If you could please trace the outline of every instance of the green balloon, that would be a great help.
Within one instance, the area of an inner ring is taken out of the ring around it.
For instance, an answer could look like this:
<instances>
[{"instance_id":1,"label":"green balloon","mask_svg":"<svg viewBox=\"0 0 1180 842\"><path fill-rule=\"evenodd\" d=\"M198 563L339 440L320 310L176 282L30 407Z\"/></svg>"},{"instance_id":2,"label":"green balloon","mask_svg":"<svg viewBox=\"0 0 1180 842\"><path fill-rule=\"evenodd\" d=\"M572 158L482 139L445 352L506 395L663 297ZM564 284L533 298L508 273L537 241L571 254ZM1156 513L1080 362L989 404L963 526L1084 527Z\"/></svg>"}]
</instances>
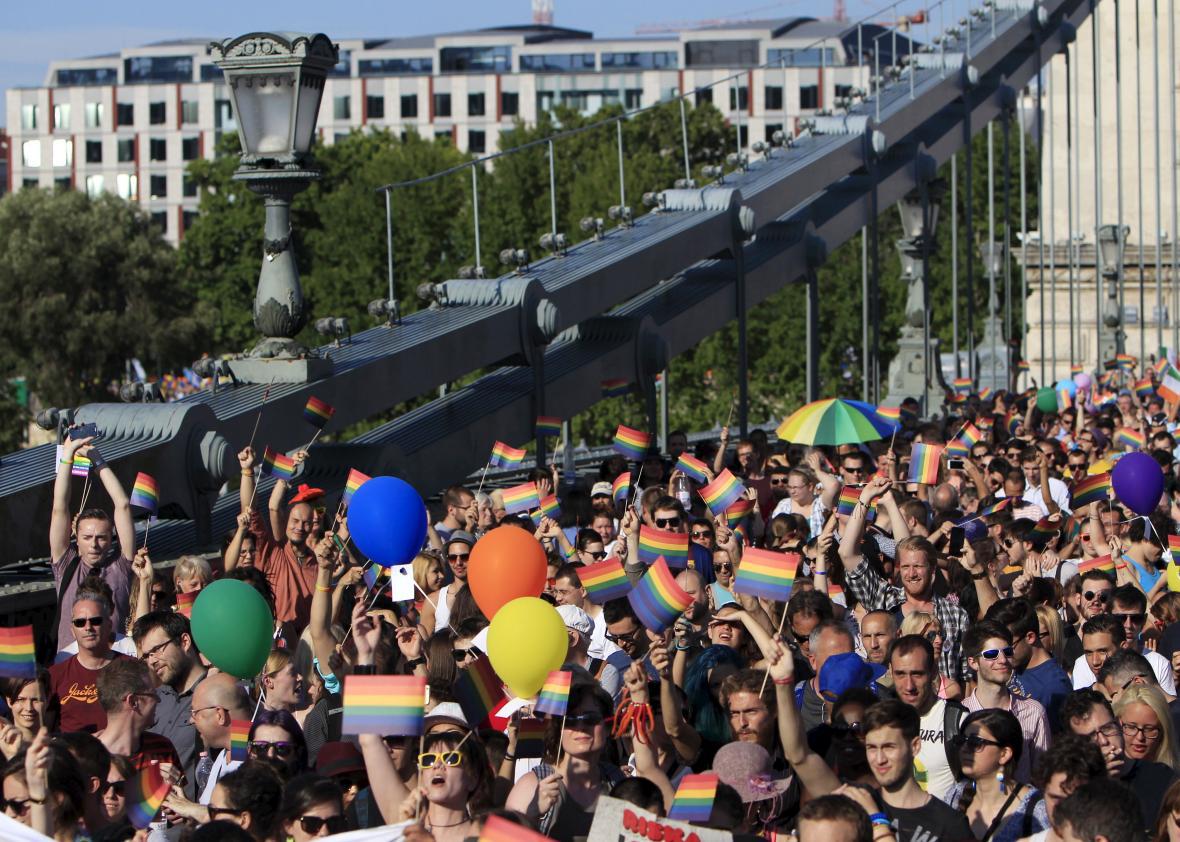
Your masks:
<instances>
[{"instance_id":1,"label":"green balloon","mask_svg":"<svg viewBox=\"0 0 1180 842\"><path fill-rule=\"evenodd\" d=\"M1056 393L1052 387L1039 388L1036 397L1036 405L1042 412L1049 413L1057 412L1058 408L1058 403Z\"/></svg>"},{"instance_id":2,"label":"green balloon","mask_svg":"<svg viewBox=\"0 0 1180 842\"><path fill-rule=\"evenodd\" d=\"M248 679L257 676L265 664L273 645L274 619L266 602L256 590L245 582L234 579L220 579L203 588L193 604L191 619L192 635L199 650L217 668L240 679Z\"/></svg>"}]
</instances>

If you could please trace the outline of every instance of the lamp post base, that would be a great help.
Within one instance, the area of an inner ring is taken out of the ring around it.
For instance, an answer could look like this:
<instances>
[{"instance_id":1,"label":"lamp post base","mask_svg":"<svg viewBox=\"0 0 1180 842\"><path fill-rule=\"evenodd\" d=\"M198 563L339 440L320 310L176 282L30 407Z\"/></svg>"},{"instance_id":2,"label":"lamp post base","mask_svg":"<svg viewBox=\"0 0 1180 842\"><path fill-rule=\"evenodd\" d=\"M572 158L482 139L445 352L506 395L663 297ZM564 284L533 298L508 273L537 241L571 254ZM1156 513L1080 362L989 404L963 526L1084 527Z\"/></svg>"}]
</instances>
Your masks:
<instances>
[{"instance_id":1,"label":"lamp post base","mask_svg":"<svg viewBox=\"0 0 1180 842\"><path fill-rule=\"evenodd\" d=\"M227 364L238 381L246 383L305 383L323 379L332 374L334 367L330 360L316 357L294 358L281 358L246 357L232 360Z\"/></svg>"},{"instance_id":2,"label":"lamp post base","mask_svg":"<svg viewBox=\"0 0 1180 842\"><path fill-rule=\"evenodd\" d=\"M932 415L941 408L945 393L939 381L939 373L936 368L939 357L939 340L931 338L930 343L930 356L932 361L931 382L927 385L925 371L925 343L919 330L903 328L902 335L898 341L898 352L889 365L887 384L888 394L882 406L898 406L906 397L912 397L922 403L923 415Z\"/></svg>"}]
</instances>

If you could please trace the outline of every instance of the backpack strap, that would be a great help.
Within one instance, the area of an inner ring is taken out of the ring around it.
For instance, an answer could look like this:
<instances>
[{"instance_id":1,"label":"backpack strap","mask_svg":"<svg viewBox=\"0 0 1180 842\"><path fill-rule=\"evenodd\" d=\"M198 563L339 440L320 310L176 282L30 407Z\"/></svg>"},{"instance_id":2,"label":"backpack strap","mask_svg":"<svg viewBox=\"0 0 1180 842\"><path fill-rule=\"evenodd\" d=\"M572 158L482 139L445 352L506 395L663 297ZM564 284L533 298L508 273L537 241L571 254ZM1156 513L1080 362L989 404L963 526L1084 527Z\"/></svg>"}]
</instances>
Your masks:
<instances>
[{"instance_id":1,"label":"backpack strap","mask_svg":"<svg viewBox=\"0 0 1180 842\"><path fill-rule=\"evenodd\" d=\"M959 702L947 698L944 708L944 750L948 764L956 781L963 779L959 751L952 745L954 738L960 734L960 724L968 710Z\"/></svg>"},{"instance_id":2,"label":"backpack strap","mask_svg":"<svg viewBox=\"0 0 1180 842\"><path fill-rule=\"evenodd\" d=\"M53 622L49 630L49 635L52 644L51 658L58 650L58 635L63 606L64 594L77 573L81 560L80 555L75 549L74 557L66 566L59 584Z\"/></svg>"}]
</instances>

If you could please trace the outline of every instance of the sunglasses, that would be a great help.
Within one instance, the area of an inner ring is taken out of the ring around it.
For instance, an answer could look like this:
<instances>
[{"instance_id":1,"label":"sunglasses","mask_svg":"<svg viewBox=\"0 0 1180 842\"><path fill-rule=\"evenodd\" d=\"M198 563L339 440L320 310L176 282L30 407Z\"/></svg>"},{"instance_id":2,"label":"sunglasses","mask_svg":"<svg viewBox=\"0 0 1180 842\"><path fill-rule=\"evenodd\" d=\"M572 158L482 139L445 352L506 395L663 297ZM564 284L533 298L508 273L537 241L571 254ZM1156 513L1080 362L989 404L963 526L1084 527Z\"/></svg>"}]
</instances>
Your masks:
<instances>
[{"instance_id":1,"label":"sunglasses","mask_svg":"<svg viewBox=\"0 0 1180 842\"><path fill-rule=\"evenodd\" d=\"M622 634L614 634L609 631L605 632L605 638L609 641L617 644L621 642L633 642L643 627L638 627L632 631Z\"/></svg>"},{"instance_id":2,"label":"sunglasses","mask_svg":"<svg viewBox=\"0 0 1180 842\"><path fill-rule=\"evenodd\" d=\"M75 628L98 627L103 623L104 619L103 617L90 617L86 618L73 618L72 623Z\"/></svg>"},{"instance_id":3,"label":"sunglasses","mask_svg":"<svg viewBox=\"0 0 1180 842\"><path fill-rule=\"evenodd\" d=\"M418 759L418 765L419 769L428 769L439 763L448 767L458 767L462 762L464 757L463 752L456 750L450 750L442 752L427 752L419 754Z\"/></svg>"},{"instance_id":4,"label":"sunglasses","mask_svg":"<svg viewBox=\"0 0 1180 842\"><path fill-rule=\"evenodd\" d=\"M965 736L960 734L955 736L952 741L956 747L960 750L965 748L971 752L976 753L988 746L1001 747L1000 743L974 735Z\"/></svg>"},{"instance_id":5,"label":"sunglasses","mask_svg":"<svg viewBox=\"0 0 1180 842\"><path fill-rule=\"evenodd\" d=\"M240 816L248 811L229 808L208 806L207 809L211 820L216 821L221 815Z\"/></svg>"},{"instance_id":6,"label":"sunglasses","mask_svg":"<svg viewBox=\"0 0 1180 842\"><path fill-rule=\"evenodd\" d=\"M249 744L249 750L251 754L262 756L273 754L280 759L287 759L294 755L296 748L296 743L285 741L272 742L255 740Z\"/></svg>"},{"instance_id":7,"label":"sunglasses","mask_svg":"<svg viewBox=\"0 0 1180 842\"><path fill-rule=\"evenodd\" d=\"M607 557L607 553L605 550L590 552L592 551L582 550L581 552L585 554L590 556L597 561L601 561Z\"/></svg>"},{"instance_id":8,"label":"sunglasses","mask_svg":"<svg viewBox=\"0 0 1180 842\"><path fill-rule=\"evenodd\" d=\"M593 727L602 723L605 719L602 713L597 711L590 711L579 714L566 715L565 722L567 727Z\"/></svg>"},{"instance_id":9,"label":"sunglasses","mask_svg":"<svg viewBox=\"0 0 1180 842\"><path fill-rule=\"evenodd\" d=\"M678 516L671 518L655 518L655 525L659 528L678 528L681 524L681 520Z\"/></svg>"},{"instance_id":10,"label":"sunglasses","mask_svg":"<svg viewBox=\"0 0 1180 842\"><path fill-rule=\"evenodd\" d=\"M1005 647L989 649L981 651L981 657L986 660L990 661L995 660L1002 654L1007 658L1011 658L1013 655L1013 648L1009 646Z\"/></svg>"},{"instance_id":11,"label":"sunglasses","mask_svg":"<svg viewBox=\"0 0 1180 842\"><path fill-rule=\"evenodd\" d=\"M691 538L694 540L700 540L713 537L713 534L711 532L704 530L694 531L691 534Z\"/></svg>"},{"instance_id":12,"label":"sunglasses","mask_svg":"<svg viewBox=\"0 0 1180 842\"><path fill-rule=\"evenodd\" d=\"M1125 623L1128 618L1135 624L1143 624L1146 619L1146 613L1114 613L1111 615Z\"/></svg>"},{"instance_id":13,"label":"sunglasses","mask_svg":"<svg viewBox=\"0 0 1180 842\"><path fill-rule=\"evenodd\" d=\"M470 557L470 553L448 553L446 558L450 561L464 561Z\"/></svg>"},{"instance_id":14,"label":"sunglasses","mask_svg":"<svg viewBox=\"0 0 1180 842\"><path fill-rule=\"evenodd\" d=\"M299 824L304 832L313 836L317 834L326 826L331 834L344 832L348 827L346 818L340 814L326 818L315 816L303 816L299 818Z\"/></svg>"},{"instance_id":15,"label":"sunglasses","mask_svg":"<svg viewBox=\"0 0 1180 842\"><path fill-rule=\"evenodd\" d=\"M482 654L477 647L472 646L468 648L452 648L452 655L456 663L461 663L470 658L477 658Z\"/></svg>"},{"instance_id":16,"label":"sunglasses","mask_svg":"<svg viewBox=\"0 0 1180 842\"><path fill-rule=\"evenodd\" d=\"M725 570L732 571L733 567L732 562L721 562L713 565L714 571L720 571Z\"/></svg>"},{"instance_id":17,"label":"sunglasses","mask_svg":"<svg viewBox=\"0 0 1180 842\"><path fill-rule=\"evenodd\" d=\"M784 486L788 484L788 482L786 479L778 478L772 478L770 481L770 485L775 486Z\"/></svg>"},{"instance_id":18,"label":"sunglasses","mask_svg":"<svg viewBox=\"0 0 1180 842\"><path fill-rule=\"evenodd\" d=\"M126 781L117 781L115 782L104 782L100 790L100 794L108 793L116 797L122 798L124 795ZM210 808L211 812L213 808Z\"/></svg>"},{"instance_id":19,"label":"sunglasses","mask_svg":"<svg viewBox=\"0 0 1180 842\"><path fill-rule=\"evenodd\" d=\"M843 466L842 469L845 473L856 474L863 474L867 472L867 468L863 466Z\"/></svg>"},{"instance_id":20,"label":"sunglasses","mask_svg":"<svg viewBox=\"0 0 1180 842\"><path fill-rule=\"evenodd\" d=\"M845 722L833 722L830 726L833 735L837 737L847 737L850 735L859 736L864 733L862 722L843 723Z\"/></svg>"},{"instance_id":21,"label":"sunglasses","mask_svg":"<svg viewBox=\"0 0 1180 842\"><path fill-rule=\"evenodd\" d=\"M1110 596L1110 590L1103 590L1098 592L1088 591L1083 592L1083 597L1087 602L1097 600L1104 603L1108 601Z\"/></svg>"},{"instance_id":22,"label":"sunglasses","mask_svg":"<svg viewBox=\"0 0 1180 842\"><path fill-rule=\"evenodd\" d=\"M31 802L27 799L0 799L3 806L4 812L12 811L18 815L24 815L30 810Z\"/></svg>"}]
</instances>

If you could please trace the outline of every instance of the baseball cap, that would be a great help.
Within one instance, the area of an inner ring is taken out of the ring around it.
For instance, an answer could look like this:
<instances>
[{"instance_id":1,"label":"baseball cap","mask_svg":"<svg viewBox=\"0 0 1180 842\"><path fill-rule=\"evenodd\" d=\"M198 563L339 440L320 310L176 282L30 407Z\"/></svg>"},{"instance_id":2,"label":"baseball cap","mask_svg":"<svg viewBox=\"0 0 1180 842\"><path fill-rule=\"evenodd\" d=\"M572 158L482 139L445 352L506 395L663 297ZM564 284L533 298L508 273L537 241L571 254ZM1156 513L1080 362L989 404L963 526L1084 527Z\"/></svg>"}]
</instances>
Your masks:
<instances>
[{"instance_id":1,"label":"baseball cap","mask_svg":"<svg viewBox=\"0 0 1180 842\"><path fill-rule=\"evenodd\" d=\"M452 725L465 730L471 730L467 719L460 705L454 702L441 702L431 709L424 717L423 730L428 734L434 726L444 725Z\"/></svg>"},{"instance_id":2,"label":"baseball cap","mask_svg":"<svg viewBox=\"0 0 1180 842\"><path fill-rule=\"evenodd\" d=\"M600 496L612 496L613 487L611 483L602 481L593 484L591 497Z\"/></svg>"},{"instance_id":3,"label":"baseball cap","mask_svg":"<svg viewBox=\"0 0 1180 842\"><path fill-rule=\"evenodd\" d=\"M826 700L834 701L847 690L855 688L867 688L872 689L871 685L886 672L885 665L868 663L855 653L841 653L828 657L820 671L819 680L820 695Z\"/></svg>"},{"instance_id":4,"label":"baseball cap","mask_svg":"<svg viewBox=\"0 0 1180 842\"><path fill-rule=\"evenodd\" d=\"M582 609L572 605L561 605L556 608L567 628L578 632L584 637L591 635L594 627L590 618Z\"/></svg>"},{"instance_id":5,"label":"baseball cap","mask_svg":"<svg viewBox=\"0 0 1180 842\"><path fill-rule=\"evenodd\" d=\"M354 743L340 741L330 741L323 744L317 756L315 767L316 772L327 777L365 772L365 768L362 755Z\"/></svg>"}]
</instances>

